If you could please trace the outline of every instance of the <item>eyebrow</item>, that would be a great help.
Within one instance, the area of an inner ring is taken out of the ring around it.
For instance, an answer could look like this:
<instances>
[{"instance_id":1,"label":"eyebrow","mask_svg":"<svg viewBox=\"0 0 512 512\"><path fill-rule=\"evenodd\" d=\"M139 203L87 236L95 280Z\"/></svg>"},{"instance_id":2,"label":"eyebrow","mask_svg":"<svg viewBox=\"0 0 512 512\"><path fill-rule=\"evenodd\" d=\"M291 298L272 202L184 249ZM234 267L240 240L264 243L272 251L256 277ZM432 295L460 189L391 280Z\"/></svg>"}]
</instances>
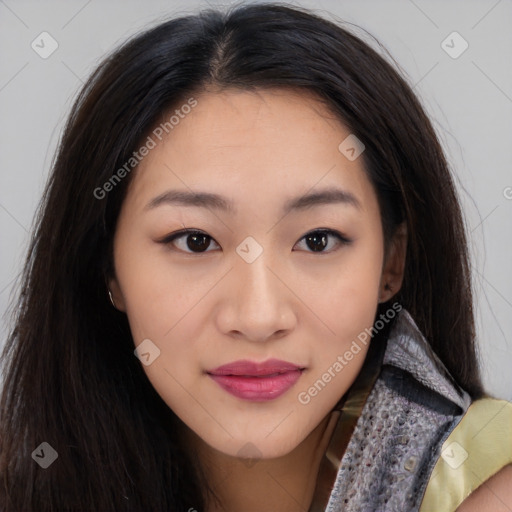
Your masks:
<instances>
[{"instance_id":1,"label":"eyebrow","mask_svg":"<svg viewBox=\"0 0 512 512\"><path fill-rule=\"evenodd\" d=\"M143 209L150 210L165 204L186 206L220 210L232 214L236 213L236 209L232 200L217 194L197 191L175 190L169 190L152 199ZM298 211L307 209L315 206L333 204L343 204L350 205L361 210L361 204L357 198L350 192L336 188L328 188L287 200L284 204L282 212L285 215L293 211Z\"/></svg>"}]
</instances>

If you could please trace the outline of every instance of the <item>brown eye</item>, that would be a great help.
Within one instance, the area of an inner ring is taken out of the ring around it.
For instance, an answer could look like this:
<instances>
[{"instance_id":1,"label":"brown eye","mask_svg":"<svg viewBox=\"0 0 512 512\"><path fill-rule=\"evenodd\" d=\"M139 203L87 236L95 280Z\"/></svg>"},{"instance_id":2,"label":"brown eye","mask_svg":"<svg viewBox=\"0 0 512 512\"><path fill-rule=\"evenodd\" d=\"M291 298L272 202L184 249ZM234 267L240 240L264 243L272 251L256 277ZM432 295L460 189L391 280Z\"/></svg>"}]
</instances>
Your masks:
<instances>
[{"instance_id":1,"label":"brown eye","mask_svg":"<svg viewBox=\"0 0 512 512\"><path fill-rule=\"evenodd\" d=\"M167 237L163 240L161 242L167 245L175 245L180 251L192 253L212 252L207 250L210 246L213 238L203 232L195 230L185 230L173 234ZM179 241L179 243L175 242Z\"/></svg>"},{"instance_id":2,"label":"brown eye","mask_svg":"<svg viewBox=\"0 0 512 512\"><path fill-rule=\"evenodd\" d=\"M332 244L330 249L326 251L325 248L329 246L329 238L334 237L338 243L337 245L347 245L351 243L351 241L339 233L333 230L322 229L313 231L312 231L304 236L300 241L304 240L309 250L306 252L327 253L333 252L336 248L332 249Z\"/></svg>"},{"instance_id":3,"label":"brown eye","mask_svg":"<svg viewBox=\"0 0 512 512\"><path fill-rule=\"evenodd\" d=\"M212 241L219 247L212 237L203 232L196 230L183 230L172 234L161 240L161 243L174 246L180 251L191 254L198 254L212 251L208 250L211 246ZM302 237L301 242L304 241L307 248L306 252L319 253L329 253L335 251L339 245L349 245L352 241L336 231L328 229L319 229L310 232ZM338 244L332 242L333 238Z\"/></svg>"}]
</instances>

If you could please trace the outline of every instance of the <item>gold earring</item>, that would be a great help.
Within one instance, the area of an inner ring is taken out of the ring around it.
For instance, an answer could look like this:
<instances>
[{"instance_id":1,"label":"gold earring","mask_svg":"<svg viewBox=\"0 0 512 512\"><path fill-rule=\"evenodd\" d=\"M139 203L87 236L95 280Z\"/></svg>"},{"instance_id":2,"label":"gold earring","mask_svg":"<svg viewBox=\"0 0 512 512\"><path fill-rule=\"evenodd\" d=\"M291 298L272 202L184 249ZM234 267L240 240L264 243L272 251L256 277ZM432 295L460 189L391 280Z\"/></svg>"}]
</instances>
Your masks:
<instances>
[{"instance_id":1,"label":"gold earring","mask_svg":"<svg viewBox=\"0 0 512 512\"><path fill-rule=\"evenodd\" d=\"M108 294L111 302L113 306L113 307L117 309L111 293L110 289L108 289Z\"/></svg>"}]
</instances>

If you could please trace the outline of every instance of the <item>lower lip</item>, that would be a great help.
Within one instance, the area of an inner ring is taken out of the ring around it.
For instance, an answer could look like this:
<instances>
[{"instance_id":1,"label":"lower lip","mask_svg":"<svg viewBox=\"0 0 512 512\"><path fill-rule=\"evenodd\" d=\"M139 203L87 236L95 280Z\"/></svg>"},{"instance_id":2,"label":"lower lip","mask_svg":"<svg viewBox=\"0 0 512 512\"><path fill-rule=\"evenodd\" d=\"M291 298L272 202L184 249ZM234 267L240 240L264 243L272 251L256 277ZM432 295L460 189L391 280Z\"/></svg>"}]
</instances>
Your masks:
<instances>
[{"instance_id":1,"label":"lower lip","mask_svg":"<svg viewBox=\"0 0 512 512\"><path fill-rule=\"evenodd\" d=\"M226 391L239 398L251 401L267 401L272 400L280 396L290 389L295 384L302 374L301 370L294 370L277 375L265 377L252 377L216 375L209 374L209 376L221 386Z\"/></svg>"}]
</instances>

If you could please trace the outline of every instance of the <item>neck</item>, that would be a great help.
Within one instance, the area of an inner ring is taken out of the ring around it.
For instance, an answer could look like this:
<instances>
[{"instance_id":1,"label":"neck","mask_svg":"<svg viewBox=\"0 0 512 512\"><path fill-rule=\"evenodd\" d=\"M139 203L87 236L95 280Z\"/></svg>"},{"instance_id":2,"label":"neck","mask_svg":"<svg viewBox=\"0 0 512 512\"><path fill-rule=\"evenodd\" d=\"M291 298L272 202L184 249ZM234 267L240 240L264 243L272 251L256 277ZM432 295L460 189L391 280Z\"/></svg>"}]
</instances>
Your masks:
<instances>
[{"instance_id":1,"label":"neck","mask_svg":"<svg viewBox=\"0 0 512 512\"><path fill-rule=\"evenodd\" d=\"M282 512L307 512L312 501L320 464L332 434L338 415L329 413L319 424L297 447L287 454L278 458L249 460L227 455L209 446L193 432L187 429L186 434L186 443L191 447L199 461L210 487L218 499L208 505L207 512L261 512L261 510L278 510Z\"/></svg>"}]
</instances>

